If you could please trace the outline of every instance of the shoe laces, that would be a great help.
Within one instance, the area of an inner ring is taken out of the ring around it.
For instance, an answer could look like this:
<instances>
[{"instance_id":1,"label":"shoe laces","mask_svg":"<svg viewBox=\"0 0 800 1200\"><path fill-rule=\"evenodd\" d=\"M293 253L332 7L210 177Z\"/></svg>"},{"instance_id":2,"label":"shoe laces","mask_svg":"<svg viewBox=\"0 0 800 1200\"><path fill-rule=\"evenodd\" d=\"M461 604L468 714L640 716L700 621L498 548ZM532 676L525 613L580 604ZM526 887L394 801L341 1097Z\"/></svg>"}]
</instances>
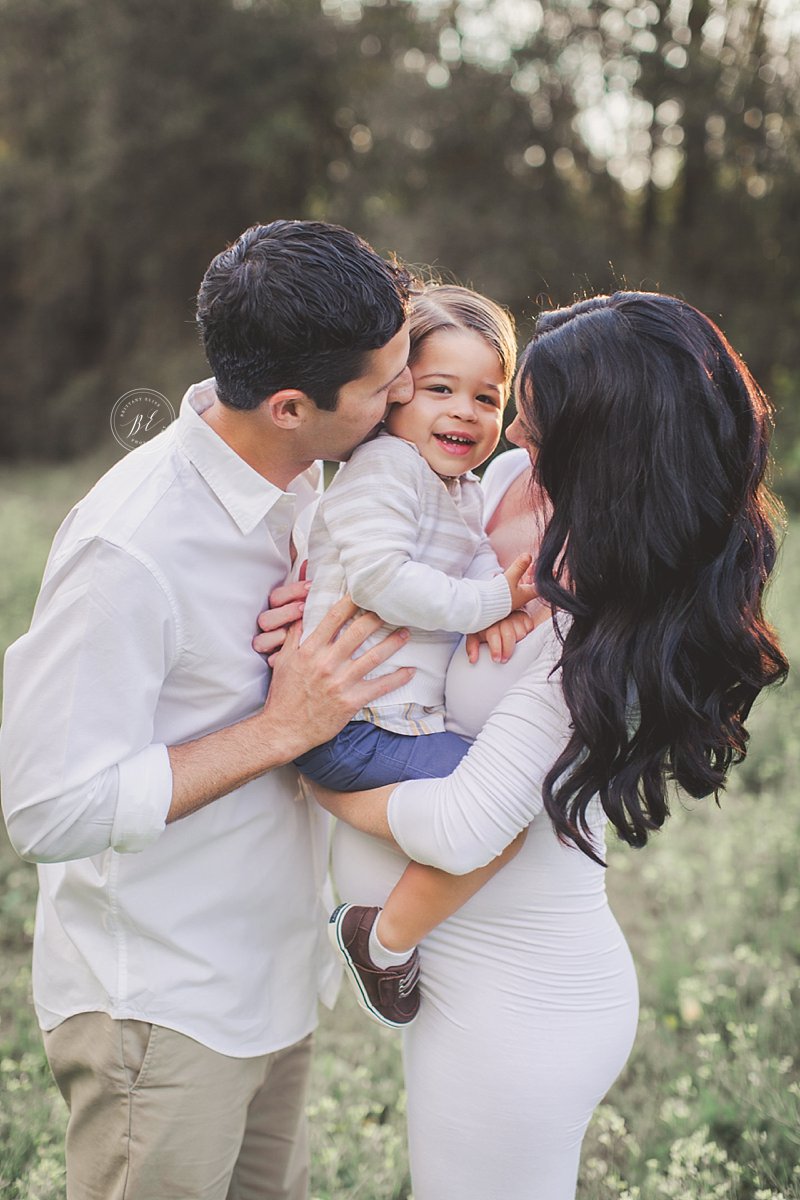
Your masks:
<instances>
[{"instance_id":1,"label":"shoe laces","mask_svg":"<svg viewBox=\"0 0 800 1200\"><path fill-rule=\"evenodd\" d=\"M400 978L398 985L398 991L399 995L404 997L410 993L417 984L420 975L419 956L415 953L412 957L408 968L404 975Z\"/></svg>"}]
</instances>

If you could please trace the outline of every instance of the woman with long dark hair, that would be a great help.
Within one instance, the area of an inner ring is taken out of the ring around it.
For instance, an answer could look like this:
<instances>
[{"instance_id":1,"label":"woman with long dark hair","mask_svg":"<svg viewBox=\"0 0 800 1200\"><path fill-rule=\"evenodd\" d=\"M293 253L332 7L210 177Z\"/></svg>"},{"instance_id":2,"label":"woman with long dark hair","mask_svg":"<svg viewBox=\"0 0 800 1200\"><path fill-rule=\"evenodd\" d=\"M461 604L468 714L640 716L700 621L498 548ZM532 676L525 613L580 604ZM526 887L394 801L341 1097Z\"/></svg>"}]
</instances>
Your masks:
<instances>
[{"instance_id":1,"label":"woman with long dark hair","mask_svg":"<svg viewBox=\"0 0 800 1200\"><path fill-rule=\"evenodd\" d=\"M762 611L762 597L776 554L770 495L764 483L771 410L764 395L714 322L680 300L656 294L621 292L543 315L522 357L517 380L518 415L507 436L523 448L500 457L488 472L488 527L501 560L533 548L539 594L550 609L505 666L456 653L447 679L448 726L477 740L452 776L341 796L321 792L322 802L352 827L337 839L336 877L342 897L381 904L409 857L459 875L485 865L527 828L520 853L422 943L423 999L419 1018L404 1034L411 1161L416 1200L572 1200L582 1140L590 1115L627 1060L635 1031L638 991L629 952L604 895L604 830L609 821L624 841L639 847L666 821L671 782L695 797L718 796L731 765L746 753L745 720L760 690L784 678L788 665ZM532 548L533 510L540 516L541 542Z\"/></svg>"},{"instance_id":2,"label":"woman with long dark hair","mask_svg":"<svg viewBox=\"0 0 800 1200\"><path fill-rule=\"evenodd\" d=\"M572 620L563 626L562 684L574 727L568 743L543 782L544 805L557 830L591 854L581 832L590 798L599 793L606 814L623 840L640 847L668 816L667 783L672 778L693 798L717 794L732 763L745 757L747 738L744 722L759 691L784 677L788 666L762 611L763 588L775 563L774 505L764 484L770 423L769 402L715 323L678 299L657 294L619 293L542 315L518 370L519 434L531 448L535 477L553 506L539 550L536 577L541 597Z\"/></svg>"}]
</instances>

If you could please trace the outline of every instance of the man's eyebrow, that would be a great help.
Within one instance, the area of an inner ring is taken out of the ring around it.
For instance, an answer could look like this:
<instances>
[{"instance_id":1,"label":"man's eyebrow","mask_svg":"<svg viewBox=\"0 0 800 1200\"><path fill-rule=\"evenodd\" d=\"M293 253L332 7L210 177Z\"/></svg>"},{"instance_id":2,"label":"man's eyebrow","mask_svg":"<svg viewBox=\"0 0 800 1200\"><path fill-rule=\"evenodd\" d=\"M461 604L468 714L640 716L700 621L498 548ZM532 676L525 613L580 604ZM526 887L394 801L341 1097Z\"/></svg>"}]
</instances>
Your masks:
<instances>
[{"instance_id":1,"label":"man's eyebrow","mask_svg":"<svg viewBox=\"0 0 800 1200\"><path fill-rule=\"evenodd\" d=\"M420 376L419 379L440 378L452 380L459 380L459 376L450 374L445 372L433 371ZM490 382L482 382L480 385L481 388L493 391L501 394L501 388Z\"/></svg>"}]
</instances>

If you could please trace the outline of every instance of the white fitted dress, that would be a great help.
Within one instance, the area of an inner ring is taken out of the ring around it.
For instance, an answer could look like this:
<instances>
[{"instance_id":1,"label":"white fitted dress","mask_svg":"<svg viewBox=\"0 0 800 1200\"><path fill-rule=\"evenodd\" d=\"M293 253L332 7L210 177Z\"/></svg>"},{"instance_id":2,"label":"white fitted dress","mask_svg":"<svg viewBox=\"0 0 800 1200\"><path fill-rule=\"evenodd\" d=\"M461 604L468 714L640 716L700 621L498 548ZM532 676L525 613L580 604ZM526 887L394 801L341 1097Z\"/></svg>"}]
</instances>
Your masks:
<instances>
[{"instance_id":1,"label":"white fitted dress","mask_svg":"<svg viewBox=\"0 0 800 1200\"><path fill-rule=\"evenodd\" d=\"M638 1007L636 978L628 947L607 903L604 870L575 848L560 844L542 807L541 781L568 738L569 718L558 675L551 673L561 649L549 620L524 639L507 665L494 665L484 650L474 667L459 647L447 675L448 728L478 740L455 772L446 779L403 782L392 793L388 815L395 838L407 855L457 874L469 871L496 857L521 829L529 829L520 853L451 918L434 931L422 945L422 1002L419 1018L404 1034L410 1153L414 1200L573 1200L581 1142L592 1113L624 1065L634 1039ZM334 872L343 899L364 904L382 903L405 865L403 853L339 824L334 841ZM493 464L488 515L524 465L513 451ZM594 839L602 854L605 817L597 803L591 816Z\"/></svg>"}]
</instances>

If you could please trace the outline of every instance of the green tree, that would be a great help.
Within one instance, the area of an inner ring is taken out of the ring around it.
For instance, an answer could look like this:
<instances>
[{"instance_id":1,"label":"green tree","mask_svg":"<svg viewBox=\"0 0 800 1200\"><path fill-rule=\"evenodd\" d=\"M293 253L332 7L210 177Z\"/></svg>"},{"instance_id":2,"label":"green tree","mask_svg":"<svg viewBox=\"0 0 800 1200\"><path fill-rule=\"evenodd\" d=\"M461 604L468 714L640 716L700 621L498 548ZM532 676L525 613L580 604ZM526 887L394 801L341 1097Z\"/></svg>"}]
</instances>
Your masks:
<instances>
[{"instance_id":1,"label":"green tree","mask_svg":"<svg viewBox=\"0 0 800 1200\"><path fill-rule=\"evenodd\" d=\"M567 303L576 291L640 285L678 292L717 317L781 405L782 446L788 464L800 439L798 318L800 45L789 21L767 0L559 0L521 5L489 0L182 0L166 7L154 0L0 0L0 266L3 272L3 455L68 456L105 435L112 400L132 386L158 387L173 397L203 366L192 328L193 296L208 258L249 223L281 216L328 218L358 229L379 247L484 289L523 316L533 315L539 301Z\"/></svg>"}]
</instances>

